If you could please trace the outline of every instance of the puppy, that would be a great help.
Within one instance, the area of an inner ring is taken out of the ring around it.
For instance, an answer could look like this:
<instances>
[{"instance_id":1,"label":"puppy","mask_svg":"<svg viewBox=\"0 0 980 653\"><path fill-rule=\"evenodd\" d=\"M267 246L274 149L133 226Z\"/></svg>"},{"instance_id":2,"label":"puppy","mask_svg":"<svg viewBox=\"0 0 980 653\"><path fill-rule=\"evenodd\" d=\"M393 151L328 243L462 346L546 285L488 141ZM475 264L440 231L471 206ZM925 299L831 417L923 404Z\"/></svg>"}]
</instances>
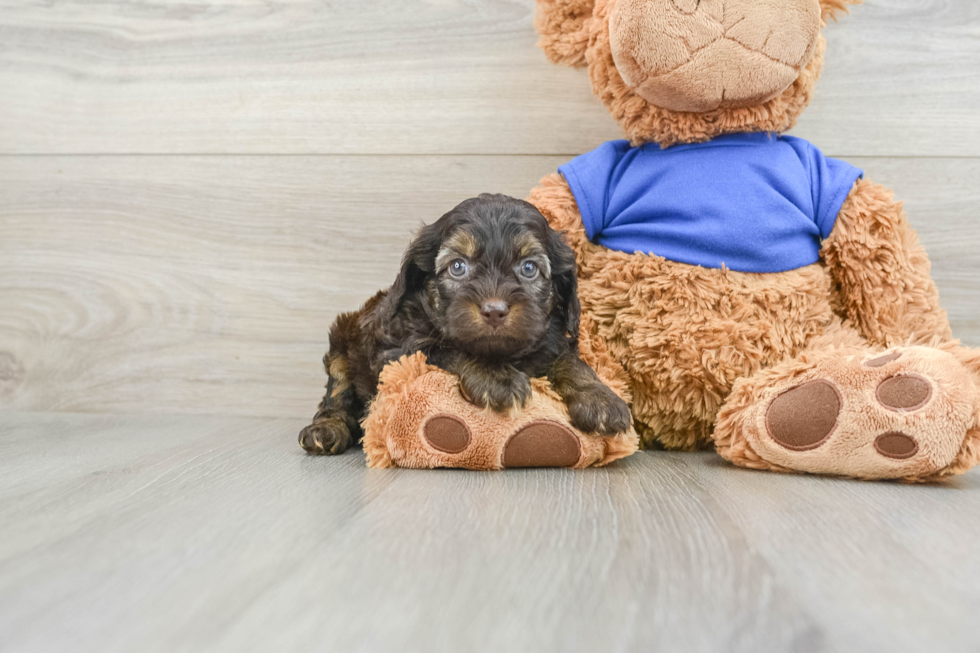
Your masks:
<instances>
[{"instance_id":1,"label":"puppy","mask_svg":"<svg viewBox=\"0 0 980 653\"><path fill-rule=\"evenodd\" d=\"M375 295L358 311L340 315L329 332L329 350L323 360L328 376L327 391L311 424L301 431L298 442L311 454L339 454L361 436L360 422L377 390L379 374L386 363L418 351L423 352L430 363L459 376L461 391L470 402L499 412L522 406L532 393L529 377L545 376L567 404L572 425L585 432L611 434L628 430L632 417L626 403L610 390L578 356L579 310L574 253L532 204L505 196L487 194L465 201L431 225L423 227L403 257L402 267L392 287Z\"/></svg>"}]
</instances>

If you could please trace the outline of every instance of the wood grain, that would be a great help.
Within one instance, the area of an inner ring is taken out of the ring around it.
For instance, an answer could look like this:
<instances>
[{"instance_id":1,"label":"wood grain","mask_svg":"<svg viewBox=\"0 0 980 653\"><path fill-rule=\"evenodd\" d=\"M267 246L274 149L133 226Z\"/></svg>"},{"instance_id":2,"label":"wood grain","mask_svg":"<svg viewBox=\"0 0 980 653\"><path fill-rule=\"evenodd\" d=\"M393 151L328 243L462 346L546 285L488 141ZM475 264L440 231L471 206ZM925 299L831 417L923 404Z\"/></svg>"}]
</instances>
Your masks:
<instances>
[{"instance_id":1,"label":"wood grain","mask_svg":"<svg viewBox=\"0 0 980 653\"><path fill-rule=\"evenodd\" d=\"M0 652L73 651L707 651L977 651L980 640L972 621L980 606L980 471L939 486L916 488L734 470L713 454L644 453L602 470L520 470L491 474L366 469L359 451L337 458L306 458L294 437L319 401L326 330L332 319L390 282L411 232L466 197L489 190L524 196L541 175L620 133L590 92L585 72L551 67L534 45L533 0L363 0L356 2L225 0L0 0ZM958 337L980 347L980 237L976 228L980 183L980 4L973 0L870 0L829 28L827 62L815 101L794 132L897 190L934 261L933 271Z\"/></svg>"},{"instance_id":2,"label":"wood grain","mask_svg":"<svg viewBox=\"0 0 980 653\"><path fill-rule=\"evenodd\" d=\"M535 182L565 160L558 157L169 157L9 157L0 159L0 406L31 410L181 414L226 414L303 417L315 409L324 380L320 359L326 347L326 331L338 312L355 309L378 289L391 284L411 232L424 221L432 221L464 198L488 189L524 197ZM980 161L947 159L899 160L856 158L869 177L896 187L932 256L934 272L957 335L970 344L980 345L977 283L980 278L980 241L974 225L980 200Z\"/></svg>"},{"instance_id":3,"label":"wood grain","mask_svg":"<svg viewBox=\"0 0 980 653\"><path fill-rule=\"evenodd\" d=\"M0 0L0 153L70 153L579 154L621 134L590 91L586 73L549 65L536 47L532 23L534 0L363 0L359 2L253 1L150 2L67 0L55 3ZM825 31L829 42L827 63L815 102L796 131L835 156L979 156L980 144L980 5L974 0L870 0Z\"/></svg>"},{"instance_id":4,"label":"wood grain","mask_svg":"<svg viewBox=\"0 0 980 653\"><path fill-rule=\"evenodd\" d=\"M293 439L302 421L231 418L19 414L0 414L0 629L4 651L328 650L333 651L694 651L977 650L980 640L971 618L980 608L976 543L980 530L980 473L974 472L939 487L914 487L762 473L731 468L714 454L642 453L607 468L595 470L512 470L501 472L367 470L358 450L336 458L306 458Z\"/></svg>"}]
</instances>

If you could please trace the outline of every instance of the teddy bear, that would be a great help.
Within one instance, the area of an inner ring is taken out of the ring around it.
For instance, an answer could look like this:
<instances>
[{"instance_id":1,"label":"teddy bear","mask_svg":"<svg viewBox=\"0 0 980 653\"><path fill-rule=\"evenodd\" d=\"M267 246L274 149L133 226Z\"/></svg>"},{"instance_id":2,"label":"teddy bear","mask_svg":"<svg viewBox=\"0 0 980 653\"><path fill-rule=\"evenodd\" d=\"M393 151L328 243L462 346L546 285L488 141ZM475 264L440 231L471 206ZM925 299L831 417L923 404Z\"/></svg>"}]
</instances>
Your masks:
<instances>
[{"instance_id":1,"label":"teddy bear","mask_svg":"<svg viewBox=\"0 0 980 653\"><path fill-rule=\"evenodd\" d=\"M754 469L916 482L962 473L980 461L980 353L953 340L925 252L893 193L845 162L824 156L814 144L786 135L810 102L825 59L824 27L858 0L538 0L535 23L545 55L553 63L587 69L593 92L625 133L626 139L603 144L544 178L528 198L576 250L582 315L627 375L635 426L644 447L689 450L711 447L733 464Z\"/></svg>"}]
</instances>

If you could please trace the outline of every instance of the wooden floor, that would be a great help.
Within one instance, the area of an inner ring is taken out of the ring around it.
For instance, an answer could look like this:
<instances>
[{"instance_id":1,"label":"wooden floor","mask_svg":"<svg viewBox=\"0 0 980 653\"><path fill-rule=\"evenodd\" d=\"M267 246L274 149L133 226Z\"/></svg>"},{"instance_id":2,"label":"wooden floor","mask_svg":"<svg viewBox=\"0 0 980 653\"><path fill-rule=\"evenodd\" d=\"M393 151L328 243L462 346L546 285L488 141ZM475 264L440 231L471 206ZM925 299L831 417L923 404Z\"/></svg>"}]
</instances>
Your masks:
<instances>
[{"instance_id":1,"label":"wooden floor","mask_svg":"<svg viewBox=\"0 0 980 653\"><path fill-rule=\"evenodd\" d=\"M933 488L756 473L734 469L712 454L643 453L603 470L481 473L366 470L360 451L334 459L305 457L294 436L316 408L324 380L320 362L330 321L391 282L412 230L472 195L489 190L524 197L542 175L621 133L590 92L586 72L550 66L535 45L532 0L0 0L0 653L63 651L748 651L980 651L980 470ZM870 0L827 28L827 63L813 103L794 132L895 189L933 259L933 272L957 337L980 347L980 3L975 0Z\"/></svg>"},{"instance_id":2,"label":"wooden floor","mask_svg":"<svg viewBox=\"0 0 980 653\"><path fill-rule=\"evenodd\" d=\"M0 651L657 651L977 651L980 647L976 616L980 611L980 471L940 486L922 487L779 475L734 469L713 454L642 453L602 470L514 470L497 473L366 469L360 450L333 458L305 456L294 442L301 419L212 418L5 413L0 418Z\"/></svg>"}]
</instances>

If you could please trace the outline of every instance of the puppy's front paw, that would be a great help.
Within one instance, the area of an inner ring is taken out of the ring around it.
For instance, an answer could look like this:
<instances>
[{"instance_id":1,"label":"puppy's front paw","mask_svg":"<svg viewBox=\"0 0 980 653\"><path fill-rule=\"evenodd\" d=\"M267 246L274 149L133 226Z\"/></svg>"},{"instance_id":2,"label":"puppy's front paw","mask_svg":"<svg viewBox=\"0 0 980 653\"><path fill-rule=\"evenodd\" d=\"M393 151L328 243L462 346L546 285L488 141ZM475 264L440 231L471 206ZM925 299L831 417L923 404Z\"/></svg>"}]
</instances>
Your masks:
<instances>
[{"instance_id":1,"label":"puppy's front paw","mask_svg":"<svg viewBox=\"0 0 980 653\"><path fill-rule=\"evenodd\" d=\"M351 437L349 428L343 419L334 417L317 420L303 429L299 435L299 443L308 453L316 455L334 455L343 453L348 447Z\"/></svg>"},{"instance_id":2,"label":"puppy's front paw","mask_svg":"<svg viewBox=\"0 0 980 653\"><path fill-rule=\"evenodd\" d=\"M597 383L574 394L566 399L571 424L583 432L610 435L626 431L630 428L632 420L630 411L626 403L604 384Z\"/></svg>"},{"instance_id":3,"label":"puppy's front paw","mask_svg":"<svg viewBox=\"0 0 980 653\"><path fill-rule=\"evenodd\" d=\"M531 384L527 375L515 369L507 370L499 370L483 368L468 369L460 377L460 390L467 400L480 407L488 407L498 412L505 412L513 408L522 408L531 396Z\"/></svg>"}]
</instances>

